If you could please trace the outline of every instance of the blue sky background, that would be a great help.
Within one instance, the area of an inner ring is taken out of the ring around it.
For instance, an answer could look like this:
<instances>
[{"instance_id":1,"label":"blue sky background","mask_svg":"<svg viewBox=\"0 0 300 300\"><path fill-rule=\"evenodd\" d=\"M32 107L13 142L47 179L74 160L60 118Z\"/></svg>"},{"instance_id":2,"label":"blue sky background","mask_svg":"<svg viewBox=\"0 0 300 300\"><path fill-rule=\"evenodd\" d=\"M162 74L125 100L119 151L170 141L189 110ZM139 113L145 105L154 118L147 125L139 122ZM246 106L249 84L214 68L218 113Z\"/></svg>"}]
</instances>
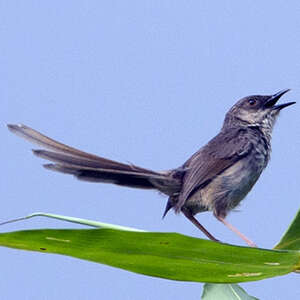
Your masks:
<instances>
[{"instance_id":1,"label":"blue sky background","mask_svg":"<svg viewBox=\"0 0 300 300\"><path fill-rule=\"evenodd\" d=\"M30 154L31 145L10 134L6 128L5 123L24 123L61 141L84 150L117 160L126 161L157 170L177 167L218 132L222 124L225 112L241 97L253 94L271 94L285 88L292 88L291 92L284 96L284 101L298 101L298 104L285 110L280 117L274 131L272 161L237 213L233 212L227 219L262 247L271 248L280 238L299 208L300 90L300 1L122 1L29 1L0 1L0 44L1 110L0 114L2 143L0 149L2 170L0 219L5 220L38 211L49 212L129 226L153 231L180 232L188 235L204 237L185 217L171 213L162 221L161 216L167 199L157 193L76 181L72 177L46 171L40 165L44 162ZM105 266L61 256L47 255L0 248L1 262L1 299L199 299L202 292L202 284L177 282L143 276ZM300 297L299 275L291 274L287 276L241 285L251 294L262 299L296 299ZM225 241L236 244L244 244L207 212L197 217L216 236ZM30 228L45 228L70 227L69 224L41 218L3 227L2 231Z\"/></svg>"}]
</instances>

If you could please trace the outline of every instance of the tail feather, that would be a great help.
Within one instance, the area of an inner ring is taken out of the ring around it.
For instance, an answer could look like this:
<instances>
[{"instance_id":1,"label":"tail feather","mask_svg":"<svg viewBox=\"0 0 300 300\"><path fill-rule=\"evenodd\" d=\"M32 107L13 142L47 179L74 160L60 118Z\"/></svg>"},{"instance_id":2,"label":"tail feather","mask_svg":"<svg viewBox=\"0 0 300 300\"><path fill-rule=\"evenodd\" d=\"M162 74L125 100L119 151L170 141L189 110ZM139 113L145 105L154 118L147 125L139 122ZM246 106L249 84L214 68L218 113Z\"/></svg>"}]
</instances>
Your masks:
<instances>
[{"instance_id":1,"label":"tail feather","mask_svg":"<svg viewBox=\"0 0 300 300\"><path fill-rule=\"evenodd\" d=\"M172 171L161 172L157 172L132 165L122 163L97 156L93 154L87 153L58 142L24 125L8 125L8 128L14 133L28 140L33 143L37 144L51 151L43 150L33 150L33 153L39 157L54 162L54 164L48 164L44 165L47 169L73 175L82 180L94 182L112 183L123 186L148 189L156 189L168 195L178 192L181 186L181 180L172 176Z\"/></svg>"},{"instance_id":2,"label":"tail feather","mask_svg":"<svg viewBox=\"0 0 300 300\"><path fill-rule=\"evenodd\" d=\"M92 182L104 183L108 183L135 188L150 189L155 189L157 188L153 182L149 178L149 174L130 173L122 171L121 172L114 170L105 169L80 167L72 165L64 164L45 164L44 167L50 170L73 175L80 180ZM161 179L165 181L165 178Z\"/></svg>"},{"instance_id":3,"label":"tail feather","mask_svg":"<svg viewBox=\"0 0 300 300\"><path fill-rule=\"evenodd\" d=\"M54 151L56 153L62 153L70 156L74 156L80 158L84 158L92 161L97 162L107 167L120 169L121 168L128 169L129 166L140 171L145 170L148 172L156 173L156 172L135 166L121 163L92 154L82 151L59 142L46 136L35 130L25 125L21 124L16 125L14 124L8 124L7 126L11 132L27 140L32 143L36 144L46 149ZM39 151L36 151L37 156Z\"/></svg>"}]
</instances>

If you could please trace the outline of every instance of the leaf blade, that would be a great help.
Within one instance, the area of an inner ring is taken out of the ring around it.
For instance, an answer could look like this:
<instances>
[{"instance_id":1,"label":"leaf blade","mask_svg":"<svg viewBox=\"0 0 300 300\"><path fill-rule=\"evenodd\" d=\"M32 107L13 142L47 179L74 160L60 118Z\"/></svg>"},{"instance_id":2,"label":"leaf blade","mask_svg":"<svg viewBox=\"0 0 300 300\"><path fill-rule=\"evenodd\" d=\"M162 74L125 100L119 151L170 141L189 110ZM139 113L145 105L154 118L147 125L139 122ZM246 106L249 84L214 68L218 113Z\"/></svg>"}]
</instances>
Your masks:
<instances>
[{"instance_id":1,"label":"leaf blade","mask_svg":"<svg viewBox=\"0 0 300 300\"><path fill-rule=\"evenodd\" d=\"M278 244L273 248L275 249L296 250L300 251L300 208L295 217L285 233Z\"/></svg>"},{"instance_id":2,"label":"leaf blade","mask_svg":"<svg viewBox=\"0 0 300 300\"><path fill-rule=\"evenodd\" d=\"M239 285L235 284L205 284L203 289L202 300L258 300L258 298L256 298L247 294L244 289L242 289Z\"/></svg>"},{"instance_id":3,"label":"leaf blade","mask_svg":"<svg viewBox=\"0 0 300 300\"><path fill-rule=\"evenodd\" d=\"M104 228L129 231L146 232L143 230L129 227L107 223L96 221L85 219L80 218L61 215L41 212L36 212L29 215L22 217L5 221L0 223L0 226L7 224L13 223L26 220L37 217L45 217L59 220L63 221L82 225L99 228Z\"/></svg>"},{"instance_id":4,"label":"leaf blade","mask_svg":"<svg viewBox=\"0 0 300 300\"><path fill-rule=\"evenodd\" d=\"M108 229L95 229L65 230L45 229L13 232L0 234L0 245L13 248L57 254L66 255L108 265L141 274L175 280L199 282L224 283L231 283L251 281L287 274L292 271L299 262L299 252L266 250L228 245L190 237L174 233L137 232Z\"/></svg>"}]
</instances>

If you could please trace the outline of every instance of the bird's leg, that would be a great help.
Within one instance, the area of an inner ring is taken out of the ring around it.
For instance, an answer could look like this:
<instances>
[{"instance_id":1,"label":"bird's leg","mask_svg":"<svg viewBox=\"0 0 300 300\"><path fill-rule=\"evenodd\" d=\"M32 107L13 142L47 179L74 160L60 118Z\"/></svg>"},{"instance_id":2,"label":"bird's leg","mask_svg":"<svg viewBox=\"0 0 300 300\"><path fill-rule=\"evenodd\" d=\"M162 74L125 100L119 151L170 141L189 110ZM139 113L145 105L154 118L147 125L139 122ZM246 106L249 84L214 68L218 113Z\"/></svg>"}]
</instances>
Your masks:
<instances>
[{"instance_id":1,"label":"bird's leg","mask_svg":"<svg viewBox=\"0 0 300 300\"><path fill-rule=\"evenodd\" d=\"M182 212L185 216L187 218L199 229L211 240L218 242L220 241L218 240L203 227L198 221L188 210L184 209L182 209Z\"/></svg>"},{"instance_id":2,"label":"bird's leg","mask_svg":"<svg viewBox=\"0 0 300 300\"><path fill-rule=\"evenodd\" d=\"M225 218L218 216L215 217L221 222L228 228L236 234L242 239L251 247L257 247L257 246L254 242L249 239L236 228L225 220Z\"/></svg>"}]
</instances>

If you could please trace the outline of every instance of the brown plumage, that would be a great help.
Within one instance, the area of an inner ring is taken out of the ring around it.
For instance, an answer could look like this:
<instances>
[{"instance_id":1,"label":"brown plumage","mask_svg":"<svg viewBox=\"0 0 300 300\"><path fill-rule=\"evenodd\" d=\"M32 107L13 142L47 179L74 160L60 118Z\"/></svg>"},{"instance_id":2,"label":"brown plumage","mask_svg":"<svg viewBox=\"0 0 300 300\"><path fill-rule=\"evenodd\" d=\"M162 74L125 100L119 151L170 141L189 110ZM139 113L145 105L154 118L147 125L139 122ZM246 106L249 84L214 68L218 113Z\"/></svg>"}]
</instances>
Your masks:
<instances>
[{"instance_id":1,"label":"brown plumage","mask_svg":"<svg viewBox=\"0 0 300 300\"><path fill-rule=\"evenodd\" d=\"M202 211L212 211L216 218L236 233L251 246L256 245L227 222L225 218L229 211L236 207L251 189L268 163L271 150L270 142L273 125L281 109L295 103L291 102L279 105L275 105L280 97L289 90L285 90L270 96L249 96L238 101L229 111L226 115L224 123L220 133L197 152L180 167L175 169L159 172L139 167L134 165L121 163L81 151L58 142L24 125L8 125L9 129L14 133L28 140L41 146L43 150L33 150L34 154L53 163L44 165L47 169L73 175L81 180L106 183L111 183L122 186L146 189L155 189L169 197L164 214L165 215L172 207L177 213L181 212L212 240L216 240L193 216Z\"/></svg>"}]
</instances>

